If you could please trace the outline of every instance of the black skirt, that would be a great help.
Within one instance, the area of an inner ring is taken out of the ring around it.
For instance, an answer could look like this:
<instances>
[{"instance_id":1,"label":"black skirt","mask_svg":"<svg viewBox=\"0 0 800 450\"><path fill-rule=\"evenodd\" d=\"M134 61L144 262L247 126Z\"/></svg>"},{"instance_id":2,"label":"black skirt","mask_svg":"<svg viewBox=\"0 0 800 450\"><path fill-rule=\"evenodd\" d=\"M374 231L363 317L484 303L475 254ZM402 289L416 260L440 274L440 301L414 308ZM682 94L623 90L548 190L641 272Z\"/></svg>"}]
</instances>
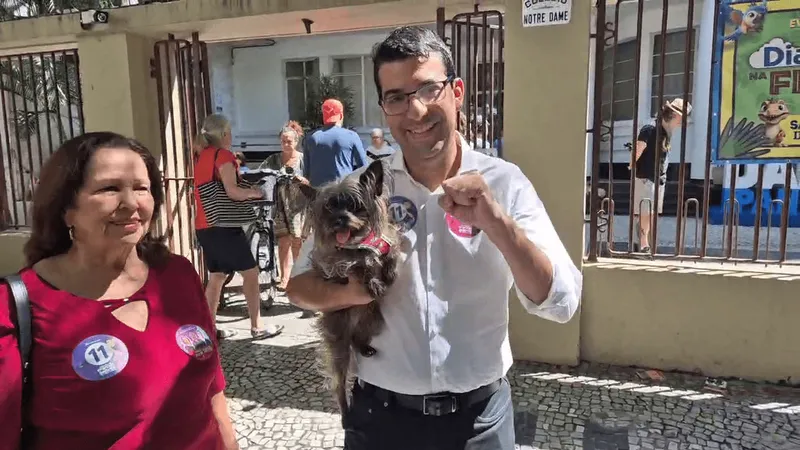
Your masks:
<instances>
[{"instance_id":1,"label":"black skirt","mask_svg":"<svg viewBox=\"0 0 800 450\"><path fill-rule=\"evenodd\" d=\"M203 252L204 260L209 273L229 273L245 271L256 267L256 262L251 252L250 245L242 228L211 227L206 229L196 230L196 235Z\"/></svg>"}]
</instances>

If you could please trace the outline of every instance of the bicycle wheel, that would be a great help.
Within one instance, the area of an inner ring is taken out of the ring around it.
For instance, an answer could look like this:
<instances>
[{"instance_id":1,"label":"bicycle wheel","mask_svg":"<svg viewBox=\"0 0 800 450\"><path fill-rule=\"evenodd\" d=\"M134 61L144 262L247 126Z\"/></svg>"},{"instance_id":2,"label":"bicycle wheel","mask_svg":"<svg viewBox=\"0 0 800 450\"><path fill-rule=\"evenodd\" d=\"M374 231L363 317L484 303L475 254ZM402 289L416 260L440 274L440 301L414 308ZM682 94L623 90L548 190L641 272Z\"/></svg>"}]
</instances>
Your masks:
<instances>
[{"instance_id":1,"label":"bicycle wheel","mask_svg":"<svg viewBox=\"0 0 800 450\"><path fill-rule=\"evenodd\" d=\"M274 256L274 247L269 235L269 231L265 230L260 227L254 227L250 235L250 247L257 264L259 275L259 284L261 288L261 300L262 304L266 309L273 305L276 295L276 288L271 271L272 260Z\"/></svg>"}]
</instances>

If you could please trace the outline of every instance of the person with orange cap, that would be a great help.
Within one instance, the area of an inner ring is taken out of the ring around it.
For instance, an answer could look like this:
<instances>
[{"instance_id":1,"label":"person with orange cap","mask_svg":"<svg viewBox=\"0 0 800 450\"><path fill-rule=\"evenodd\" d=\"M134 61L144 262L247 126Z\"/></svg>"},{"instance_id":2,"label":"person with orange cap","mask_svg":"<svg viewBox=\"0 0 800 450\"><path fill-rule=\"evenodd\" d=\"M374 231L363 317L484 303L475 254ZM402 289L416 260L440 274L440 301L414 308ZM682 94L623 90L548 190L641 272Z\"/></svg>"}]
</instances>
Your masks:
<instances>
[{"instance_id":1,"label":"person with orange cap","mask_svg":"<svg viewBox=\"0 0 800 450\"><path fill-rule=\"evenodd\" d=\"M315 187L343 178L366 164L367 158L361 139L357 133L343 127L344 115L344 106L339 100L331 98L324 101L322 105L323 127L311 133L304 142L304 166L310 184Z\"/></svg>"}]
</instances>

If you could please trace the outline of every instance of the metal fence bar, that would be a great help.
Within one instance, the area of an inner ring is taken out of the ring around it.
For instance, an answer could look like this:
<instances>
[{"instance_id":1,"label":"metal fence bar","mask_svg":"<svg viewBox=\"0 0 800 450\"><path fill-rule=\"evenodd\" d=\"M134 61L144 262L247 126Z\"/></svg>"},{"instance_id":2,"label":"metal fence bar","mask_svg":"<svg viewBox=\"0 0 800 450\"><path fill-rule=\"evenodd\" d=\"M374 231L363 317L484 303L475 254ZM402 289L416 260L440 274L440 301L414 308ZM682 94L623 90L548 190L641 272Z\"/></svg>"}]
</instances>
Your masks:
<instances>
[{"instance_id":1,"label":"metal fence bar","mask_svg":"<svg viewBox=\"0 0 800 450\"><path fill-rule=\"evenodd\" d=\"M61 104L54 105L54 109L58 108L59 113L58 116L58 122L57 127L59 135L59 142L65 141L65 131L61 122L61 112L60 114ZM50 69L51 75L54 80L57 76L56 67L56 62L57 60L55 51L50 53L52 63ZM55 150L52 147L51 152Z\"/></svg>"},{"instance_id":2,"label":"metal fence bar","mask_svg":"<svg viewBox=\"0 0 800 450\"><path fill-rule=\"evenodd\" d=\"M598 240L597 233L599 209L598 198L598 179L600 163L600 153L602 112L603 66L605 47L605 42L604 38L606 6L605 1L597 1L597 16L594 40L595 48L595 56L596 64L594 84L594 99L595 107L593 111L592 130L592 172L589 201L590 209L590 236L589 261L596 261L598 254Z\"/></svg>"},{"instance_id":3,"label":"metal fence bar","mask_svg":"<svg viewBox=\"0 0 800 450\"><path fill-rule=\"evenodd\" d=\"M738 167L737 165L731 165L729 170L730 176L730 191L729 200L733 206L739 203L735 196ZM725 241L724 248L728 249L727 250L726 259L729 259L731 256L732 242L733 236L733 228L732 226L727 229L727 233L723 233Z\"/></svg>"},{"instance_id":4,"label":"metal fence bar","mask_svg":"<svg viewBox=\"0 0 800 450\"><path fill-rule=\"evenodd\" d=\"M5 153L8 166L3 165L2 177L4 182L0 186L0 192L2 195L2 202L0 202L0 207L2 207L1 215L5 218L2 225L2 229L10 226L15 226L20 223L17 210L15 203L15 199L17 198L16 185L12 176L11 169L13 166L10 135L6 92L8 87L12 86L11 73L7 77L9 81L5 81L7 76L0 71L0 108L2 106L4 138L4 145L0 145L0 161ZM0 69L4 60L0 57ZM7 185L10 189L7 193ZM10 204L8 196L10 192Z\"/></svg>"},{"instance_id":5,"label":"metal fence bar","mask_svg":"<svg viewBox=\"0 0 800 450\"><path fill-rule=\"evenodd\" d=\"M792 165L788 162L785 167L785 177L783 190L784 194L784 204L782 209L781 224L780 254L779 261L781 263L785 262L786 258L787 242L789 209L791 205L791 185Z\"/></svg>"},{"instance_id":6,"label":"metal fence bar","mask_svg":"<svg viewBox=\"0 0 800 450\"><path fill-rule=\"evenodd\" d=\"M713 89L709 89L708 100L709 107L707 117L706 150L704 165L703 204L703 212L704 218L701 235L701 250L700 254L701 258L706 256L708 243L708 213L710 205L711 171L711 159L712 151L711 144L713 132L713 109L709 106L713 104L714 98L714 94ZM713 29L715 34L719 24L720 2L715 0L713 25ZM712 54L716 58L718 42L715 38L712 43ZM712 65L712 70L709 76L713 82L713 62Z\"/></svg>"},{"instance_id":7,"label":"metal fence bar","mask_svg":"<svg viewBox=\"0 0 800 450\"><path fill-rule=\"evenodd\" d=\"M2 122L0 126L0 156L3 182L0 191L3 198L0 202L0 229L7 227L19 228L29 226L29 210L39 171L44 162L62 142L73 137L84 129L80 85L80 72L76 49L14 54L0 57L0 107ZM58 139L53 138L53 127L58 130Z\"/></svg>"},{"instance_id":8,"label":"metal fence bar","mask_svg":"<svg viewBox=\"0 0 800 450\"><path fill-rule=\"evenodd\" d=\"M656 179L654 183L654 208L651 215L652 224L650 230L650 238L649 242L651 255L657 254L658 240L658 229L659 213L661 204L658 200L660 195L661 183L661 156L658 152L662 151L663 128L661 124L662 117L659 111L656 115L656 148L652 149L657 153L654 159L654 170L653 174ZM663 0L662 9L660 61L659 67L658 96L658 107L660 111L664 104L664 88L666 68L667 27L668 23L669 4L669 0Z\"/></svg>"},{"instance_id":9,"label":"metal fence bar","mask_svg":"<svg viewBox=\"0 0 800 450\"><path fill-rule=\"evenodd\" d=\"M50 97L48 94L50 86L49 86L47 65L43 63L41 72L42 76L42 84L45 94L43 94L45 111L45 117L47 136L47 146L51 155L54 148L53 145L52 133L51 114L48 112L51 111ZM42 60L46 62L47 55L42 53ZM51 66L54 61L54 57L51 52ZM41 157L41 147L40 149L40 159ZM80 108L81 112L82 108Z\"/></svg>"},{"instance_id":10,"label":"metal fence bar","mask_svg":"<svg viewBox=\"0 0 800 450\"><path fill-rule=\"evenodd\" d=\"M692 56L694 53L695 34L694 29L694 0L689 0L687 15L687 37L684 50L683 98L684 102L682 114L683 119L681 123L681 144L679 167L678 202L679 207L684 204L686 173L686 151L688 120L689 91L690 87L691 79L690 75L692 71ZM681 231L683 219L683 214L678 214L677 220L675 253L676 257L682 250L683 246L681 241L683 238Z\"/></svg>"},{"instance_id":11,"label":"metal fence bar","mask_svg":"<svg viewBox=\"0 0 800 450\"><path fill-rule=\"evenodd\" d=\"M759 256L760 244L760 233L762 216L763 202L763 185L765 166L760 164L758 168L757 185L758 187L756 191L755 201L756 207L756 214L754 222L753 254L752 261L757 261Z\"/></svg>"}]
</instances>

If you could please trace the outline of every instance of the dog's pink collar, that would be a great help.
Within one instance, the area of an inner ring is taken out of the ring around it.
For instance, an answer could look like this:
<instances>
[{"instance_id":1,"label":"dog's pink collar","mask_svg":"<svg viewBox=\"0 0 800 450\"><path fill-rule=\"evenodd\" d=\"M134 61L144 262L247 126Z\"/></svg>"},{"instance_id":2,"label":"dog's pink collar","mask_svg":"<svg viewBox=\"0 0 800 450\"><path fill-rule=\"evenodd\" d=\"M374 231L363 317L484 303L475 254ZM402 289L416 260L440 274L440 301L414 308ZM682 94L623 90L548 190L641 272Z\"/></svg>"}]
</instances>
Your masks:
<instances>
[{"instance_id":1,"label":"dog's pink collar","mask_svg":"<svg viewBox=\"0 0 800 450\"><path fill-rule=\"evenodd\" d=\"M368 235L363 238L360 242L344 246L340 246L340 248L347 249L366 249L375 252L379 255L385 255L389 253L391 246L384 238L375 234L373 230Z\"/></svg>"}]
</instances>

